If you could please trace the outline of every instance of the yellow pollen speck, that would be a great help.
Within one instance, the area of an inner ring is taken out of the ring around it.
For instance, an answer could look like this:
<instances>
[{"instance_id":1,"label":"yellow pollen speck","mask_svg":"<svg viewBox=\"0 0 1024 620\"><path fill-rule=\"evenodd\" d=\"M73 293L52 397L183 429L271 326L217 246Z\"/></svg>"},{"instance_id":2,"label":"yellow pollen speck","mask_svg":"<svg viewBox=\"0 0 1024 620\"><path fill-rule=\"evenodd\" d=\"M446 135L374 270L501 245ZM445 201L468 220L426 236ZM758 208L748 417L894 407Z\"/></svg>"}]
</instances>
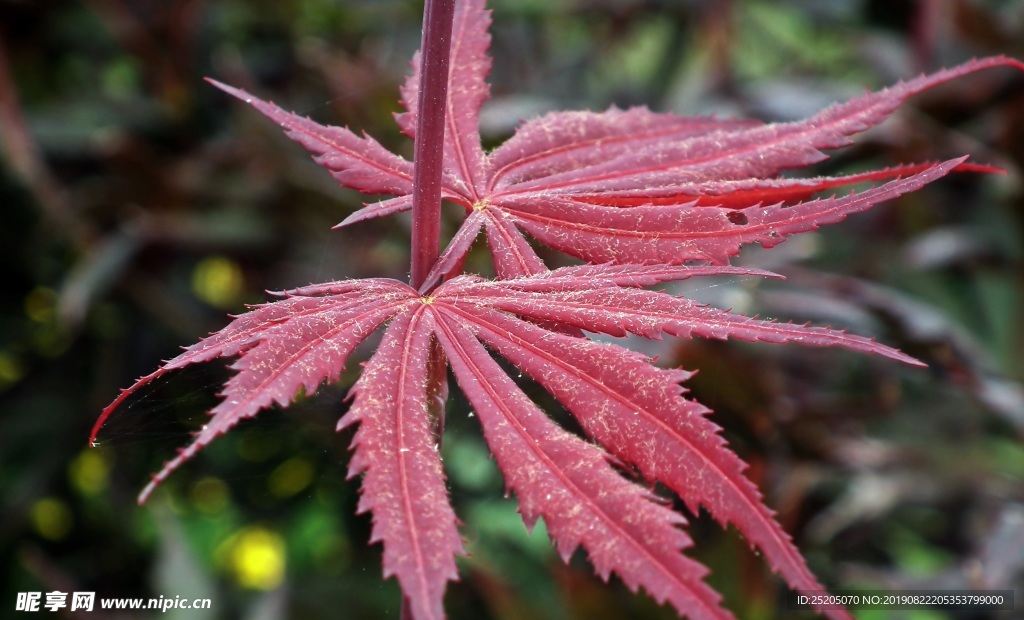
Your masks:
<instances>
[{"instance_id":1,"label":"yellow pollen speck","mask_svg":"<svg viewBox=\"0 0 1024 620\"><path fill-rule=\"evenodd\" d=\"M484 198L473 205L472 209L475 211L481 211L485 209L489 206L489 198Z\"/></svg>"},{"instance_id":2,"label":"yellow pollen speck","mask_svg":"<svg viewBox=\"0 0 1024 620\"><path fill-rule=\"evenodd\" d=\"M205 258L198 263L192 275L192 290L202 300L216 307L225 308L230 308L238 304L240 298L244 292L244 275L240 266L234 261L228 258L217 256Z\"/></svg>"},{"instance_id":3,"label":"yellow pollen speck","mask_svg":"<svg viewBox=\"0 0 1024 620\"><path fill-rule=\"evenodd\" d=\"M24 307L26 315L33 321L40 323L46 323L54 318L58 301L58 294L52 289L44 287L38 287L27 295L24 301Z\"/></svg>"},{"instance_id":4,"label":"yellow pollen speck","mask_svg":"<svg viewBox=\"0 0 1024 620\"><path fill-rule=\"evenodd\" d=\"M424 305L430 305L434 303L435 299L433 296L426 296L421 298L421 303Z\"/></svg>"},{"instance_id":5,"label":"yellow pollen speck","mask_svg":"<svg viewBox=\"0 0 1024 620\"><path fill-rule=\"evenodd\" d=\"M96 495L106 489L111 465L106 455L94 450L83 450L70 464L68 468L68 477L73 487L84 495Z\"/></svg>"},{"instance_id":6,"label":"yellow pollen speck","mask_svg":"<svg viewBox=\"0 0 1024 620\"><path fill-rule=\"evenodd\" d=\"M25 371L21 364L14 354L4 351L0 351L0 390L1 390L19 381L25 373Z\"/></svg>"},{"instance_id":7,"label":"yellow pollen speck","mask_svg":"<svg viewBox=\"0 0 1024 620\"><path fill-rule=\"evenodd\" d=\"M272 590L280 584L284 577L286 548L283 538L274 532L258 526L251 526L245 528L227 540L221 548L223 557L238 583L244 587L260 590Z\"/></svg>"},{"instance_id":8,"label":"yellow pollen speck","mask_svg":"<svg viewBox=\"0 0 1024 620\"><path fill-rule=\"evenodd\" d=\"M290 497L306 489L314 481L315 469L309 461L296 457L286 461L276 468L269 477L268 485L272 494L278 497Z\"/></svg>"},{"instance_id":9,"label":"yellow pollen speck","mask_svg":"<svg viewBox=\"0 0 1024 620\"><path fill-rule=\"evenodd\" d=\"M204 477L192 485L189 494L192 505L201 512L212 515L221 513L230 506L230 489L224 481L214 477Z\"/></svg>"},{"instance_id":10,"label":"yellow pollen speck","mask_svg":"<svg viewBox=\"0 0 1024 620\"><path fill-rule=\"evenodd\" d=\"M39 535L47 539L56 541L65 538L72 528L74 519L71 509L61 500L53 498L42 498L34 503L31 509L30 516L34 528Z\"/></svg>"}]
</instances>

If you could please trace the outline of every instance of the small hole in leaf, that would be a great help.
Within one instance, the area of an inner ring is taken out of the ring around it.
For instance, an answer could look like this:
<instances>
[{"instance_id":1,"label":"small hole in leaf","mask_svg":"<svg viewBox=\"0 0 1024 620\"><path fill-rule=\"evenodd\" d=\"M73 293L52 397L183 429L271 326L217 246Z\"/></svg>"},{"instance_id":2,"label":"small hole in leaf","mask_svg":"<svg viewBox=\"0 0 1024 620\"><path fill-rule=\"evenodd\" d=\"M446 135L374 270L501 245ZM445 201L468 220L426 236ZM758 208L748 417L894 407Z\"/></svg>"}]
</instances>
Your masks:
<instances>
[{"instance_id":1,"label":"small hole in leaf","mask_svg":"<svg viewBox=\"0 0 1024 620\"><path fill-rule=\"evenodd\" d=\"M746 225L748 222L747 216L743 212L739 211L730 211L727 216L729 220L733 223L737 225Z\"/></svg>"}]
</instances>

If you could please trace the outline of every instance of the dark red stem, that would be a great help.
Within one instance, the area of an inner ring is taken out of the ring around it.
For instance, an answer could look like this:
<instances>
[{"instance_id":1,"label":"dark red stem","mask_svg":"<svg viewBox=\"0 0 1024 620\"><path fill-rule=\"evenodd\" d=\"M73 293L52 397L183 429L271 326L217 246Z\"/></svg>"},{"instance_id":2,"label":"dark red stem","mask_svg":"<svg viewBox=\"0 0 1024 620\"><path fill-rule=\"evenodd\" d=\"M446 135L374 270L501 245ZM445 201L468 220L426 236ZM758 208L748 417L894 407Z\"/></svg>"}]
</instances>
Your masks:
<instances>
[{"instance_id":1,"label":"dark red stem","mask_svg":"<svg viewBox=\"0 0 1024 620\"><path fill-rule=\"evenodd\" d=\"M440 235L441 181L451 39L454 11L454 0L426 0L424 16L420 64L420 83L414 159L414 181L412 215L411 264L411 286L419 290L439 255Z\"/></svg>"},{"instance_id":2,"label":"dark red stem","mask_svg":"<svg viewBox=\"0 0 1024 620\"><path fill-rule=\"evenodd\" d=\"M424 14L420 64L420 86L418 96L418 112L414 153L411 259L411 286L417 290L422 286L438 257L440 249L440 216L445 124L451 43L455 0L426 0ZM412 620L412 608L407 598L403 597L400 615L402 620ZM442 370L441 379L430 378L439 387L440 381L446 378ZM437 387L437 395L443 399L444 391ZM443 417L438 423L443 426Z\"/></svg>"}]
</instances>

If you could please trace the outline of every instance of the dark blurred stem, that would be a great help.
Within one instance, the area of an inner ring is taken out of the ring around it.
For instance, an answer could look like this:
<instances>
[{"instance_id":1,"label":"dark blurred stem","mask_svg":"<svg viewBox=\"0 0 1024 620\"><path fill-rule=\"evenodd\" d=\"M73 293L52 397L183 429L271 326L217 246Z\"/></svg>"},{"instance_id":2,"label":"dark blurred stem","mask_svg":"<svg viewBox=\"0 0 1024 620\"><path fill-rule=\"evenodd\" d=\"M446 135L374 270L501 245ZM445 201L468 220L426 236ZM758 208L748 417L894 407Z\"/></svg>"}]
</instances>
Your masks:
<instances>
[{"instance_id":1,"label":"dark blurred stem","mask_svg":"<svg viewBox=\"0 0 1024 620\"><path fill-rule=\"evenodd\" d=\"M733 0L721 0L720 2L709 4L706 12L704 28L706 32L708 49L710 56L709 77L710 87L713 93L724 95L734 94L735 88L735 82L732 67L732 50L734 46L734 26L735 20Z\"/></svg>"},{"instance_id":2,"label":"dark blurred stem","mask_svg":"<svg viewBox=\"0 0 1024 620\"><path fill-rule=\"evenodd\" d=\"M434 340L431 348L431 352L428 362L428 401L438 452L442 447L445 424L446 404L448 396L447 361L443 351L439 344Z\"/></svg>"},{"instance_id":3,"label":"dark blurred stem","mask_svg":"<svg viewBox=\"0 0 1024 620\"><path fill-rule=\"evenodd\" d=\"M0 33L0 157L6 157L51 223L80 249L86 247L95 234L85 223L77 218L58 182L51 172L29 127L21 108L6 52L6 48L3 38Z\"/></svg>"},{"instance_id":4,"label":"dark blurred stem","mask_svg":"<svg viewBox=\"0 0 1024 620\"><path fill-rule=\"evenodd\" d=\"M197 33L203 3L198 0L172 0L163 2L164 12L155 19L145 20L142 12L134 9L130 0L85 0L84 2L120 45L137 59L141 66L145 66L161 102L165 105L167 111L177 116L185 114L192 87L185 76L189 75L189 64L194 60L193 47ZM153 25L160 22L166 25L168 37L165 42L159 39Z\"/></svg>"},{"instance_id":5,"label":"dark blurred stem","mask_svg":"<svg viewBox=\"0 0 1024 620\"><path fill-rule=\"evenodd\" d=\"M441 180L452 25L454 13L454 0L426 0L422 35L418 113L414 154L414 181L412 214L411 267L411 286L418 289L423 283L439 255L440 227Z\"/></svg>"},{"instance_id":6,"label":"dark blurred stem","mask_svg":"<svg viewBox=\"0 0 1024 620\"><path fill-rule=\"evenodd\" d=\"M945 3L928 0L917 0L913 16L911 38L914 57L918 71L925 72L933 68L937 41L942 25L943 16L953 9Z\"/></svg>"}]
</instances>

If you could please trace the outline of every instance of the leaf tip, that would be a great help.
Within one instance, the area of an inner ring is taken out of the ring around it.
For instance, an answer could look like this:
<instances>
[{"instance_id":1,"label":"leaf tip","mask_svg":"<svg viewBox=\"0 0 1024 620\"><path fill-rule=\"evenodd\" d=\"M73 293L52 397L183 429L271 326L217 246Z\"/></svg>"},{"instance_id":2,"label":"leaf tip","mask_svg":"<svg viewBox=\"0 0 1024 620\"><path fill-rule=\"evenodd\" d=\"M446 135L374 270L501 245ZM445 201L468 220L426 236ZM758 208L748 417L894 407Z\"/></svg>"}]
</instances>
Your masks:
<instances>
[{"instance_id":1,"label":"leaf tip","mask_svg":"<svg viewBox=\"0 0 1024 620\"><path fill-rule=\"evenodd\" d=\"M209 77L204 77L204 81L221 90L229 94L250 103L252 98L247 92L238 88L231 86Z\"/></svg>"}]
</instances>

